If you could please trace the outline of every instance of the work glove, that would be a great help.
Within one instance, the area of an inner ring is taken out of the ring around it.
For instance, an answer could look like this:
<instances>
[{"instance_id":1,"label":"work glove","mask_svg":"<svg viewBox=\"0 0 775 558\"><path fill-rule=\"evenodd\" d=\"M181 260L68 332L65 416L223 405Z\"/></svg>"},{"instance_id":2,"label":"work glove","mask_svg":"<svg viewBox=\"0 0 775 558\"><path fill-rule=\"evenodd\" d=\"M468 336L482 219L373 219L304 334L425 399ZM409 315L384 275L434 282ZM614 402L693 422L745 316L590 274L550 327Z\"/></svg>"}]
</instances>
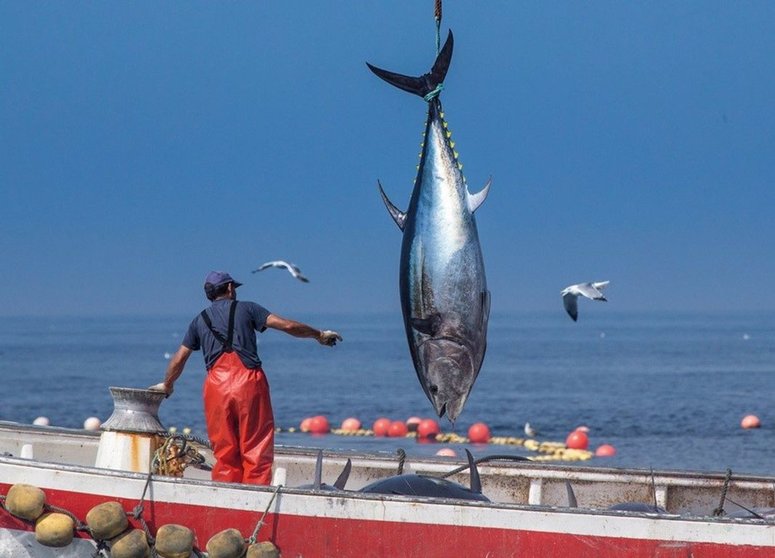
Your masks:
<instances>
[{"instance_id":1,"label":"work glove","mask_svg":"<svg viewBox=\"0 0 775 558\"><path fill-rule=\"evenodd\" d=\"M340 334L334 331L329 330L325 330L320 332L320 334L317 339L320 344L328 346L335 346L337 342L343 340Z\"/></svg>"},{"instance_id":2,"label":"work glove","mask_svg":"<svg viewBox=\"0 0 775 558\"><path fill-rule=\"evenodd\" d=\"M168 390L166 383L162 382L148 387L147 389L153 391L160 391L165 393L165 397L169 397L173 392L173 388L171 385Z\"/></svg>"}]
</instances>

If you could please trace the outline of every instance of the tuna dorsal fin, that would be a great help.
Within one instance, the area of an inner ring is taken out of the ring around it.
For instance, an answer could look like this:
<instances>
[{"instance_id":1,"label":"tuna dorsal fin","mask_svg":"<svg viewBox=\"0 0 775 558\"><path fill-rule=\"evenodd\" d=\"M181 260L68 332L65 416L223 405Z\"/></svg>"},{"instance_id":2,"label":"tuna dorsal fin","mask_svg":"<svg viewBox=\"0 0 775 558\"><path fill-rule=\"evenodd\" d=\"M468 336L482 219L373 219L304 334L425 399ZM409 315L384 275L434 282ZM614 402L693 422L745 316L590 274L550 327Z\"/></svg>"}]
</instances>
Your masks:
<instances>
[{"instance_id":1,"label":"tuna dorsal fin","mask_svg":"<svg viewBox=\"0 0 775 558\"><path fill-rule=\"evenodd\" d=\"M568 507L573 508L577 508L578 506L577 500L572 486L570 482L566 481L566 490L568 502Z\"/></svg>"},{"instance_id":2,"label":"tuna dorsal fin","mask_svg":"<svg viewBox=\"0 0 775 558\"><path fill-rule=\"evenodd\" d=\"M467 202L469 210L473 214L484 201L488 195L492 180L492 178L490 177L484 187L480 191L475 194L468 193L467 198Z\"/></svg>"},{"instance_id":3,"label":"tuna dorsal fin","mask_svg":"<svg viewBox=\"0 0 775 558\"><path fill-rule=\"evenodd\" d=\"M379 68L367 63L367 67L379 77L394 86L408 92L424 97L429 93L437 88L438 85L443 83L451 61L453 46L453 36L450 29L448 36L444 45L438 54L433 66L430 72L418 77L408 76L392 72Z\"/></svg>"},{"instance_id":4,"label":"tuna dorsal fin","mask_svg":"<svg viewBox=\"0 0 775 558\"><path fill-rule=\"evenodd\" d=\"M321 489L322 483L322 466L323 454L322 450L319 450L317 456L314 478L313 488L317 490Z\"/></svg>"},{"instance_id":5,"label":"tuna dorsal fin","mask_svg":"<svg viewBox=\"0 0 775 558\"><path fill-rule=\"evenodd\" d=\"M397 208L389 199L383 189L380 181L378 179L378 185L381 196L384 203L389 213L401 231L403 231L406 219L406 214Z\"/></svg>"},{"instance_id":6,"label":"tuna dorsal fin","mask_svg":"<svg viewBox=\"0 0 775 558\"><path fill-rule=\"evenodd\" d=\"M466 453L469 465L470 473L470 491L481 494L482 492L480 477L476 463L470 451L466 448Z\"/></svg>"},{"instance_id":7,"label":"tuna dorsal fin","mask_svg":"<svg viewBox=\"0 0 775 558\"><path fill-rule=\"evenodd\" d=\"M333 486L343 491L351 471L352 465L351 459L348 458L344 468L335 482Z\"/></svg>"},{"instance_id":8,"label":"tuna dorsal fin","mask_svg":"<svg viewBox=\"0 0 775 558\"><path fill-rule=\"evenodd\" d=\"M411 324L413 329L426 335L433 336L437 334L441 320L441 316L438 314L433 314L424 318L411 318Z\"/></svg>"}]
</instances>

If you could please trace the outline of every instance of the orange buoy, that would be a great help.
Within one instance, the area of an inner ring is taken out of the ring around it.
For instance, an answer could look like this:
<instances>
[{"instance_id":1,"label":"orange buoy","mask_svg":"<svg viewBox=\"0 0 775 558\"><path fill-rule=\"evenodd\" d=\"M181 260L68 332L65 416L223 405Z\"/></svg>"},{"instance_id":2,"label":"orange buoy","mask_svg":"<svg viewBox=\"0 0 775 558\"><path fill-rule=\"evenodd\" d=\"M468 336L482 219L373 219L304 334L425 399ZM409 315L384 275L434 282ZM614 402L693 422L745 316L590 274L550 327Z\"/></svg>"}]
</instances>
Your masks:
<instances>
[{"instance_id":1,"label":"orange buoy","mask_svg":"<svg viewBox=\"0 0 775 558\"><path fill-rule=\"evenodd\" d=\"M413 416L406 419L406 425L409 432L416 432L422 419L419 417Z\"/></svg>"},{"instance_id":2,"label":"orange buoy","mask_svg":"<svg viewBox=\"0 0 775 558\"><path fill-rule=\"evenodd\" d=\"M347 431L356 431L361 429L361 421L353 417L348 418L344 419L341 425L341 429Z\"/></svg>"},{"instance_id":3,"label":"orange buoy","mask_svg":"<svg viewBox=\"0 0 775 558\"><path fill-rule=\"evenodd\" d=\"M425 419L420 422L417 428L417 432L418 438L423 439L435 439L436 435L440 434L440 427L437 421L433 419Z\"/></svg>"},{"instance_id":4,"label":"orange buoy","mask_svg":"<svg viewBox=\"0 0 775 558\"><path fill-rule=\"evenodd\" d=\"M316 416L312 417L309 426L309 431L314 434L327 434L330 430L330 425L328 420L325 416L321 415Z\"/></svg>"},{"instance_id":5,"label":"orange buoy","mask_svg":"<svg viewBox=\"0 0 775 558\"><path fill-rule=\"evenodd\" d=\"M457 455L456 453L453 449L449 448L440 448L436 453L437 456L448 457L456 457Z\"/></svg>"},{"instance_id":6,"label":"orange buoy","mask_svg":"<svg viewBox=\"0 0 775 558\"><path fill-rule=\"evenodd\" d=\"M303 432L309 432L310 430L310 426L312 419L312 417L308 417L304 419L303 419L300 424L300 431Z\"/></svg>"},{"instance_id":7,"label":"orange buoy","mask_svg":"<svg viewBox=\"0 0 775 558\"><path fill-rule=\"evenodd\" d=\"M490 432L489 428L486 424L482 422L478 422L471 425L468 431L468 436L469 440L473 443L487 443L490 438Z\"/></svg>"},{"instance_id":8,"label":"orange buoy","mask_svg":"<svg viewBox=\"0 0 775 558\"><path fill-rule=\"evenodd\" d=\"M747 415L742 419L741 424L741 428L748 429L759 428L761 425L760 419L755 415Z\"/></svg>"},{"instance_id":9,"label":"orange buoy","mask_svg":"<svg viewBox=\"0 0 775 558\"><path fill-rule=\"evenodd\" d=\"M589 441L586 432L577 429L569 434L566 439L565 443L567 448L572 449L587 449Z\"/></svg>"},{"instance_id":10,"label":"orange buoy","mask_svg":"<svg viewBox=\"0 0 775 558\"><path fill-rule=\"evenodd\" d=\"M392 437L405 437L408 432L408 427L404 422L400 421L394 421L389 424L387 436Z\"/></svg>"},{"instance_id":11,"label":"orange buoy","mask_svg":"<svg viewBox=\"0 0 775 558\"><path fill-rule=\"evenodd\" d=\"M374 432L375 436L387 436L389 427L391 423L390 419L383 417L376 419L373 425L372 429Z\"/></svg>"},{"instance_id":12,"label":"orange buoy","mask_svg":"<svg viewBox=\"0 0 775 558\"><path fill-rule=\"evenodd\" d=\"M615 447L609 444L602 444L595 450L595 455L599 457L611 457L615 455L616 451Z\"/></svg>"}]
</instances>

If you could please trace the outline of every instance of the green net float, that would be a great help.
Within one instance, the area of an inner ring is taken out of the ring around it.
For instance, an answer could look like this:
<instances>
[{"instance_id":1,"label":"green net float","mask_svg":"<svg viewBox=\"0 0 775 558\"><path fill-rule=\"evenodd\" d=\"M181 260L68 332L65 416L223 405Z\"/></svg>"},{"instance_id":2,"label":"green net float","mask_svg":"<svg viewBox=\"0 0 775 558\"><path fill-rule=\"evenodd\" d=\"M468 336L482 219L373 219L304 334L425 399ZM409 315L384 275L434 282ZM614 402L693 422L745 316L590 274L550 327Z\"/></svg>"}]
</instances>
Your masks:
<instances>
[{"instance_id":1,"label":"green net float","mask_svg":"<svg viewBox=\"0 0 775 558\"><path fill-rule=\"evenodd\" d=\"M156 534L155 550L157 554L163 558L189 558L193 550L194 542L194 534L192 530L184 526L173 524L167 524L160 527Z\"/></svg>"},{"instance_id":2,"label":"green net float","mask_svg":"<svg viewBox=\"0 0 775 558\"><path fill-rule=\"evenodd\" d=\"M145 532L139 529L133 529L110 543L110 554L111 558L150 558L151 552Z\"/></svg>"},{"instance_id":3,"label":"green net float","mask_svg":"<svg viewBox=\"0 0 775 558\"><path fill-rule=\"evenodd\" d=\"M45 501L45 494L40 488L26 484L15 484L10 488L5 501L5 507L14 516L30 521L34 521L40 517L43 512Z\"/></svg>"},{"instance_id":4,"label":"green net float","mask_svg":"<svg viewBox=\"0 0 775 558\"><path fill-rule=\"evenodd\" d=\"M93 538L97 540L105 540L113 538L125 531L129 525L126 514L120 503L113 501L97 505L90 510L86 516L86 522L89 527Z\"/></svg>"},{"instance_id":5,"label":"green net float","mask_svg":"<svg viewBox=\"0 0 775 558\"><path fill-rule=\"evenodd\" d=\"M54 512L41 515L37 520L35 526L35 538L41 544L48 547L63 547L67 546L73 541L75 524L72 518L64 513Z\"/></svg>"},{"instance_id":6,"label":"green net float","mask_svg":"<svg viewBox=\"0 0 775 558\"><path fill-rule=\"evenodd\" d=\"M208 554L208 558L241 558L245 552L245 542L239 530L233 528L224 530L210 538L206 545L206 550Z\"/></svg>"},{"instance_id":7,"label":"green net float","mask_svg":"<svg viewBox=\"0 0 775 558\"><path fill-rule=\"evenodd\" d=\"M271 541L263 541L265 542L260 542L250 545L247 552L246 558L280 558L280 554L278 549Z\"/></svg>"}]
</instances>

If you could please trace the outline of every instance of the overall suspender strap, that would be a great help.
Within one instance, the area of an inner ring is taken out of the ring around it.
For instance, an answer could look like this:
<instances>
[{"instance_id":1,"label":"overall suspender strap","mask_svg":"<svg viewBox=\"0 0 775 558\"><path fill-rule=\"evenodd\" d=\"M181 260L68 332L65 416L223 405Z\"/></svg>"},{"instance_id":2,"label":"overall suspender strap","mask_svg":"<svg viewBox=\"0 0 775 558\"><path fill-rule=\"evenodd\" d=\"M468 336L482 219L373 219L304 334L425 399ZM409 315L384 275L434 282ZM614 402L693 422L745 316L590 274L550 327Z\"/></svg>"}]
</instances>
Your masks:
<instances>
[{"instance_id":1,"label":"overall suspender strap","mask_svg":"<svg viewBox=\"0 0 775 558\"><path fill-rule=\"evenodd\" d=\"M212 323L205 309L200 314L205 324L214 336L223 346L224 351L228 353L233 351L233 345L232 347L234 330L235 313L237 302L236 300L231 303L229 314L228 330L226 338L219 332L213 328Z\"/></svg>"}]
</instances>

